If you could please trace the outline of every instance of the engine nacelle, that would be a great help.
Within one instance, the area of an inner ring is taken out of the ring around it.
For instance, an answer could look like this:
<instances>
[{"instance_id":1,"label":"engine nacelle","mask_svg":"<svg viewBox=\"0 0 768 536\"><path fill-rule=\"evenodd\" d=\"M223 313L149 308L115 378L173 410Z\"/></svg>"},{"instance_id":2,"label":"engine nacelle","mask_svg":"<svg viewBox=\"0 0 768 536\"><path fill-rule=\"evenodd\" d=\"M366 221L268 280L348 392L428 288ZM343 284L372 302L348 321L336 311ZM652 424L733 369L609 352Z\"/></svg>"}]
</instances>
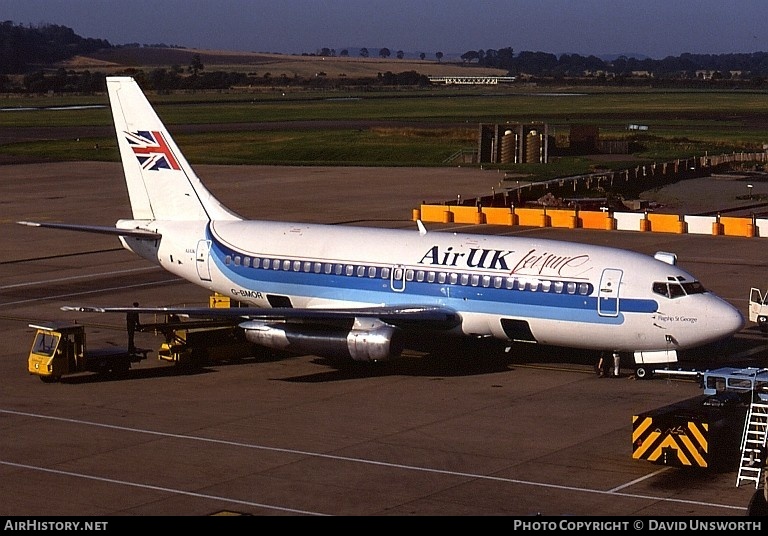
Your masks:
<instances>
[{"instance_id":1,"label":"engine nacelle","mask_svg":"<svg viewBox=\"0 0 768 536\"><path fill-rule=\"evenodd\" d=\"M250 342L273 349L295 353L306 353L332 359L346 359L369 362L382 361L398 357L402 351L402 335L398 329L375 319L356 319L351 330L341 328L308 324L272 324L259 321L250 321L239 324L245 331L245 337Z\"/></svg>"}]
</instances>

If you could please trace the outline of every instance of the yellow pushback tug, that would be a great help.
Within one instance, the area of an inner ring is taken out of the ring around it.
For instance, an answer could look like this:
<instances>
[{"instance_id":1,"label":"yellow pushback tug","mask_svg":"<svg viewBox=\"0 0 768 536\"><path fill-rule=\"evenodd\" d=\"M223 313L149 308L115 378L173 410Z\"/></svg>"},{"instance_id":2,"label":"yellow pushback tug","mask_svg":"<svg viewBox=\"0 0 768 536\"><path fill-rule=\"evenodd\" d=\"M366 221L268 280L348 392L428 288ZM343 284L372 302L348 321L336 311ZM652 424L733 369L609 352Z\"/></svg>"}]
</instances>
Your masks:
<instances>
[{"instance_id":1,"label":"yellow pushback tug","mask_svg":"<svg viewBox=\"0 0 768 536\"><path fill-rule=\"evenodd\" d=\"M36 330L28 360L28 370L30 374L37 375L43 382L55 382L65 376L83 372L109 373L118 374L127 372L132 364L146 359L149 350L140 349L130 352L125 348L113 347L91 350L87 349L85 327L80 324L65 322L43 322L28 325Z\"/></svg>"},{"instance_id":2,"label":"yellow pushback tug","mask_svg":"<svg viewBox=\"0 0 768 536\"><path fill-rule=\"evenodd\" d=\"M746 480L758 484L765 463L768 434L768 369L724 367L696 374L701 380L704 391L702 395L633 416L632 445L633 458L663 465L695 468L726 467L739 462L737 486Z\"/></svg>"},{"instance_id":3,"label":"yellow pushback tug","mask_svg":"<svg viewBox=\"0 0 768 536\"><path fill-rule=\"evenodd\" d=\"M85 372L93 372L101 374L118 374L127 372L133 364L145 360L152 350L136 349L131 353L127 348L111 347L99 349L88 349L86 343L86 331L84 325L68 322L42 322L28 325L36 331L28 359L28 370L30 374L39 376L43 382L55 382L65 376ZM252 343L246 341L241 331L229 322L220 322L209 320L191 320L169 315L161 322L137 325L136 330L163 335L165 340L157 351L158 359L180 365L198 365L218 361L233 361L259 355L259 349ZM210 308L241 307L241 303L219 294L210 296L209 304Z\"/></svg>"}]
</instances>

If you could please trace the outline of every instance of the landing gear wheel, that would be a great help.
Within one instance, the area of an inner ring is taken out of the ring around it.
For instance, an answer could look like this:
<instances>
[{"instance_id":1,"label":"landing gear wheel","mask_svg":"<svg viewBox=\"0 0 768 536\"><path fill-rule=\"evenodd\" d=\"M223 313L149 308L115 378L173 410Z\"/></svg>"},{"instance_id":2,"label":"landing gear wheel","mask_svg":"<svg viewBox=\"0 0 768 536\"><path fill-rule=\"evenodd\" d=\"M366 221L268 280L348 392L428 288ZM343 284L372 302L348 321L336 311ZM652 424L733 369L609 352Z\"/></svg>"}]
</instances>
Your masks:
<instances>
[{"instance_id":1,"label":"landing gear wheel","mask_svg":"<svg viewBox=\"0 0 768 536\"><path fill-rule=\"evenodd\" d=\"M637 367L635 370L635 377L642 380L649 379L652 375L653 371L650 369L640 366L642 367Z\"/></svg>"}]
</instances>

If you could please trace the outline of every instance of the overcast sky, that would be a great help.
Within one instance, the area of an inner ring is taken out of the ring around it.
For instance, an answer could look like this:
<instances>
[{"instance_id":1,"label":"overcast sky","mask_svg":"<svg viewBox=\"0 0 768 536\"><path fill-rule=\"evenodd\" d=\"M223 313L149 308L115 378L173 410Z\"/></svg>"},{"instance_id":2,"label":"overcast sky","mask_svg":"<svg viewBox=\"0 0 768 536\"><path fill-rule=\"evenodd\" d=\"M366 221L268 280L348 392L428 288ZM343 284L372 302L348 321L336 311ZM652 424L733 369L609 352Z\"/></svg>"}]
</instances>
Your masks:
<instances>
[{"instance_id":1,"label":"overcast sky","mask_svg":"<svg viewBox=\"0 0 768 536\"><path fill-rule=\"evenodd\" d=\"M323 47L337 49L366 47L372 49L387 47L393 51L461 53L469 50L511 48L515 51L591 54L638 53L658 59L671 55L768 51L768 0L347 0L0 0L0 19L20 24L57 24L72 28L79 36L105 39L114 45L130 43L176 45L193 48L289 53L312 53Z\"/></svg>"}]
</instances>

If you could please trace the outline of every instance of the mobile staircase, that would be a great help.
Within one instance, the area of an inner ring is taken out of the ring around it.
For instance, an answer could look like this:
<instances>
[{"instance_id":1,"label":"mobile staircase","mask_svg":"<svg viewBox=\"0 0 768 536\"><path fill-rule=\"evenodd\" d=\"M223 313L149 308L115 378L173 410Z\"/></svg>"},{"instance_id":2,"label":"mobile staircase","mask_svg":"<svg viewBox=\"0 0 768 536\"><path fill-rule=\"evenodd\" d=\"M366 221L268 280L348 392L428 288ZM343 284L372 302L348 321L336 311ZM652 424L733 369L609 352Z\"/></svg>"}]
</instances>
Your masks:
<instances>
[{"instance_id":1,"label":"mobile staircase","mask_svg":"<svg viewBox=\"0 0 768 536\"><path fill-rule=\"evenodd\" d=\"M751 404L747 414L741 444L741 458L736 483L737 487L746 482L754 482L755 488L759 487L762 475L765 469L768 439L768 401L761 399L757 393Z\"/></svg>"}]
</instances>

